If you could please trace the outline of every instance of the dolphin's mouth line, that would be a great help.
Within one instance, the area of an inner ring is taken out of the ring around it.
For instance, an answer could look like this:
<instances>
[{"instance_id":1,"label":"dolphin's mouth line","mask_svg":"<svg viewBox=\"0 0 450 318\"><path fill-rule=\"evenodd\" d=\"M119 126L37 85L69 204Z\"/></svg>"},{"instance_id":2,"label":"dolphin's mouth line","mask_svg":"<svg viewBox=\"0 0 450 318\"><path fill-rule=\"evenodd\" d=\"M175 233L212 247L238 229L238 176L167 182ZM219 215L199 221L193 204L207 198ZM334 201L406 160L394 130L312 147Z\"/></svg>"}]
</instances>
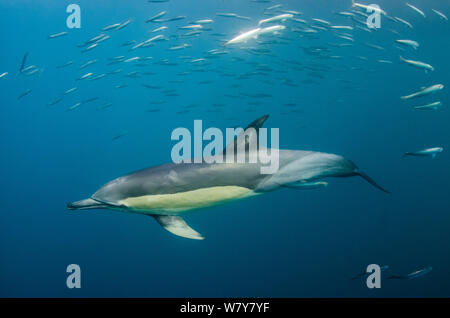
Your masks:
<instances>
[{"instance_id":1,"label":"dolphin's mouth line","mask_svg":"<svg viewBox=\"0 0 450 318\"><path fill-rule=\"evenodd\" d=\"M97 202L101 205L102 205L107 208L115 208L124 210L128 210L129 209L128 207L124 205L120 205L104 201L91 197L89 198Z\"/></svg>"}]
</instances>

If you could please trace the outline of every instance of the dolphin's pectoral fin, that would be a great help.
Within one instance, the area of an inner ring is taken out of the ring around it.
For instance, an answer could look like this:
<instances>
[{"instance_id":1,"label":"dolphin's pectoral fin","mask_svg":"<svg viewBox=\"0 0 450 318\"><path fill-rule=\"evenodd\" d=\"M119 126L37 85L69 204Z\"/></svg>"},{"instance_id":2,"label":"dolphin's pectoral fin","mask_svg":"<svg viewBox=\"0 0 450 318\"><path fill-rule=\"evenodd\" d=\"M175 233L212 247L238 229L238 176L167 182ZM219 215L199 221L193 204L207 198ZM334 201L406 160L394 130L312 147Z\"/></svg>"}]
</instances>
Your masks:
<instances>
[{"instance_id":1,"label":"dolphin's pectoral fin","mask_svg":"<svg viewBox=\"0 0 450 318\"><path fill-rule=\"evenodd\" d=\"M158 223L165 229L175 235L190 239L202 240L205 238L189 226L184 220L184 219L178 216L160 215L152 215Z\"/></svg>"}]
</instances>

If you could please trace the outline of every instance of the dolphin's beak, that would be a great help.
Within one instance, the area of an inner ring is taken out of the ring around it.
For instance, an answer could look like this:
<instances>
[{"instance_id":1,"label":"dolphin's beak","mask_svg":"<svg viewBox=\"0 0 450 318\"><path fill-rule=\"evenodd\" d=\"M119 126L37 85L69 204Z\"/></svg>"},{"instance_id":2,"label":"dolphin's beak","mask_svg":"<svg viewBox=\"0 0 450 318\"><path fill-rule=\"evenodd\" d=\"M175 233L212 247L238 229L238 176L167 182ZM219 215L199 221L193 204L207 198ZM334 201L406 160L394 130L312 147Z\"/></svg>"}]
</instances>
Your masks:
<instances>
[{"instance_id":1,"label":"dolphin's beak","mask_svg":"<svg viewBox=\"0 0 450 318\"><path fill-rule=\"evenodd\" d=\"M88 199L82 200L74 202L67 204L67 209L72 210L95 209L104 208L105 206L104 204L100 203L97 201L90 198Z\"/></svg>"}]
</instances>

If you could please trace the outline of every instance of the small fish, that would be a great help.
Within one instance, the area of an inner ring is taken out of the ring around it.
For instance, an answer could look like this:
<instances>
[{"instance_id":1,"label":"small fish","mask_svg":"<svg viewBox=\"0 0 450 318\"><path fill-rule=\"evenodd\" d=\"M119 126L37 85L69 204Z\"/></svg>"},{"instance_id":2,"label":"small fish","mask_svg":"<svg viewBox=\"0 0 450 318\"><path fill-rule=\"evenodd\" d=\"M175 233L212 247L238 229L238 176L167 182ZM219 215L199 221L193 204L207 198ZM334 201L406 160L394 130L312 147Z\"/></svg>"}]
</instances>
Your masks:
<instances>
[{"instance_id":1,"label":"small fish","mask_svg":"<svg viewBox=\"0 0 450 318\"><path fill-rule=\"evenodd\" d=\"M129 58L124 61L126 63L132 62L135 61L140 60L140 57L136 56L136 57Z\"/></svg>"},{"instance_id":2,"label":"small fish","mask_svg":"<svg viewBox=\"0 0 450 318\"><path fill-rule=\"evenodd\" d=\"M146 42L141 42L133 46L130 50L130 51L133 50L138 49L136 48L143 47L145 43Z\"/></svg>"},{"instance_id":3,"label":"small fish","mask_svg":"<svg viewBox=\"0 0 450 318\"><path fill-rule=\"evenodd\" d=\"M20 99L26 96L32 92L32 89L26 89L25 91L21 93L18 97L18 99Z\"/></svg>"},{"instance_id":4,"label":"small fish","mask_svg":"<svg viewBox=\"0 0 450 318\"><path fill-rule=\"evenodd\" d=\"M336 36L338 36L338 37L352 42L356 41L351 37L337 34Z\"/></svg>"},{"instance_id":5,"label":"small fish","mask_svg":"<svg viewBox=\"0 0 450 318\"><path fill-rule=\"evenodd\" d=\"M71 88L67 90L64 92L63 91L63 95L66 95L73 92L77 90L77 87L72 87L74 88Z\"/></svg>"},{"instance_id":6,"label":"small fish","mask_svg":"<svg viewBox=\"0 0 450 318\"><path fill-rule=\"evenodd\" d=\"M136 41L134 40L129 40L131 41L127 41L121 44L120 46L123 47L132 45L136 43Z\"/></svg>"},{"instance_id":7,"label":"small fish","mask_svg":"<svg viewBox=\"0 0 450 318\"><path fill-rule=\"evenodd\" d=\"M366 5L358 3L353 0L352 1L352 7L356 7L362 9L363 9L367 12L373 12L385 15L386 17L387 13L383 10L381 9L370 5Z\"/></svg>"},{"instance_id":8,"label":"small fish","mask_svg":"<svg viewBox=\"0 0 450 318\"><path fill-rule=\"evenodd\" d=\"M21 73L26 73L36 69L38 68L34 65L31 65L22 69Z\"/></svg>"},{"instance_id":9,"label":"small fish","mask_svg":"<svg viewBox=\"0 0 450 318\"><path fill-rule=\"evenodd\" d=\"M158 100L156 101L151 101L150 104L155 105L159 105L164 104L167 102L163 100Z\"/></svg>"},{"instance_id":10,"label":"small fish","mask_svg":"<svg viewBox=\"0 0 450 318\"><path fill-rule=\"evenodd\" d=\"M5 73L0 74L0 78L6 77L9 73L7 72L3 72Z\"/></svg>"},{"instance_id":11,"label":"small fish","mask_svg":"<svg viewBox=\"0 0 450 318\"><path fill-rule=\"evenodd\" d=\"M95 81L93 80L98 80L106 76L106 74L102 73L104 74L100 74L96 76L91 80Z\"/></svg>"},{"instance_id":12,"label":"small fish","mask_svg":"<svg viewBox=\"0 0 450 318\"><path fill-rule=\"evenodd\" d=\"M398 39L400 40L395 40L395 42L403 45L411 47L416 50L419 46L419 43L415 41L411 40L408 40L404 39L406 40Z\"/></svg>"},{"instance_id":13,"label":"small fish","mask_svg":"<svg viewBox=\"0 0 450 318\"><path fill-rule=\"evenodd\" d=\"M128 20L122 23L116 28L115 29L116 31L124 28L129 25L132 21L131 19Z\"/></svg>"},{"instance_id":14,"label":"small fish","mask_svg":"<svg viewBox=\"0 0 450 318\"><path fill-rule=\"evenodd\" d=\"M351 12L343 11L339 11L341 12L336 12L337 16L338 15L344 16L351 17L355 16L355 14Z\"/></svg>"},{"instance_id":15,"label":"small fish","mask_svg":"<svg viewBox=\"0 0 450 318\"><path fill-rule=\"evenodd\" d=\"M42 73L43 71L43 69L33 68L35 69L33 69L29 71L24 73L27 76L35 75L33 74L40 72L38 73Z\"/></svg>"},{"instance_id":16,"label":"small fish","mask_svg":"<svg viewBox=\"0 0 450 318\"><path fill-rule=\"evenodd\" d=\"M122 133L113 137L112 140L113 141L115 141L127 135L127 132L123 132L125 133Z\"/></svg>"},{"instance_id":17,"label":"small fish","mask_svg":"<svg viewBox=\"0 0 450 318\"><path fill-rule=\"evenodd\" d=\"M233 13L216 13L217 16L226 17L237 17L237 14Z\"/></svg>"},{"instance_id":18,"label":"small fish","mask_svg":"<svg viewBox=\"0 0 450 318\"><path fill-rule=\"evenodd\" d=\"M206 62L206 59L202 58L197 58L199 59L194 59L188 62L195 64L196 63L201 63Z\"/></svg>"},{"instance_id":19,"label":"small fish","mask_svg":"<svg viewBox=\"0 0 450 318\"><path fill-rule=\"evenodd\" d=\"M185 30L183 29L189 30L196 29L194 30L202 29L203 27L203 25L199 24L192 24L194 25L190 25L178 27L178 29Z\"/></svg>"},{"instance_id":20,"label":"small fish","mask_svg":"<svg viewBox=\"0 0 450 318\"><path fill-rule=\"evenodd\" d=\"M319 23L326 26L331 26L331 23L328 21L321 19L315 18L310 19L315 22Z\"/></svg>"},{"instance_id":21,"label":"small fish","mask_svg":"<svg viewBox=\"0 0 450 318\"><path fill-rule=\"evenodd\" d=\"M278 4L274 5L265 9L266 10L268 11L276 9L282 7L282 4Z\"/></svg>"},{"instance_id":22,"label":"small fish","mask_svg":"<svg viewBox=\"0 0 450 318\"><path fill-rule=\"evenodd\" d=\"M76 80L82 80L87 78L93 75L93 73L87 73L83 75L79 78Z\"/></svg>"},{"instance_id":23,"label":"small fish","mask_svg":"<svg viewBox=\"0 0 450 318\"><path fill-rule=\"evenodd\" d=\"M27 58L29 53L27 52L26 52L23 57L22 60L21 65L19 71L19 72L23 72L22 71L25 67Z\"/></svg>"},{"instance_id":24,"label":"small fish","mask_svg":"<svg viewBox=\"0 0 450 318\"><path fill-rule=\"evenodd\" d=\"M128 73L124 76L128 77L133 78L138 78L142 76L140 72L136 71L133 71Z\"/></svg>"},{"instance_id":25,"label":"small fish","mask_svg":"<svg viewBox=\"0 0 450 318\"><path fill-rule=\"evenodd\" d=\"M79 105L80 107L82 103L80 102L78 102L66 109L66 113L67 112L71 111L79 107Z\"/></svg>"},{"instance_id":26,"label":"small fish","mask_svg":"<svg viewBox=\"0 0 450 318\"><path fill-rule=\"evenodd\" d=\"M167 11L164 11L160 12L153 16L149 18L145 21L146 23L151 22L163 16L167 13Z\"/></svg>"},{"instance_id":27,"label":"small fish","mask_svg":"<svg viewBox=\"0 0 450 318\"><path fill-rule=\"evenodd\" d=\"M433 9L431 10L436 13L438 16L444 20L448 21L448 20L447 16L443 13L437 10Z\"/></svg>"},{"instance_id":28,"label":"small fish","mask_svg":"<svg viewBox=\"0 0 450 318\"><path fill-rule=\"evenodd\" d=\"M419 151L413 152L405 152L402 157L403 158L407 156L411 156L428 157L436 158L437 154L441 153L443 151L443 147L434 147L432 148L427 148Z\"/></svg>"},{"instance_id":29,"label":"small fish","mask_svg":"<svg viewBox=\"0 0 450 318\"><path fill-rule=\"evenodd\" d=\"M97 109L99 110L103 110L108 108L112 106L114 104L110 103L106 103L106 104L102 106L99 108Z\"/></svg>"},{"instance_id":30,"label":"small fish","mask_svg":"<svg viewBox=\"0 0 450 318\"><path fill-rule=\"evenodd\" d=\"M292 14L295 15L302 15L303 13L299 11L291 10L281 10L281 12L286 13Z\"/></svg>"},{"instance_id":31,"label":"small fish","mask_svg":"<svg viewBox=\"0 0 450 318\"><path fill-rule=\"evenodd\" d=\"M159 27L151 31L153 33L163 31L169 28L166 26L162 26L160 27Z\"/></svg>"},{"instance_id":32,"label":"small fish","mask_svg":"<svg viewBox=\"0 0 450 318\"><path fill-rule=\"evenodd\" d=\"M201 19L203 20L198 20L193 23L195 24L210 24L214 22L212 19Z\"/></svg>"},{"instance_id":33,"label":"small fish","mask_svg":"<svg viewBox=\"0 0 450 318\"><path fill-rule=\"evenodd\" d=\"M50 39L56 38L64 36L68 34L69 33L65 31L63 32L62 32L50 35L47 37Z\"/></svg>"},{"instance_id":34,"label":"small fish","mask_svg":"<svg viewBox=\"0 0 450 318\"><path fill-rule=\"evenodd\" d=\"M434 269L430 266L416 271L415 271L406 275L392 275L387 279L394 279L407 280L417 278L422 276L432 271Z\"/></svg>"},{"instance_id":35,"label":"small fish","mask_svg":"<svg viewBox=\"0 0 450 318\"><path fill-rule=\"evenodd\" d=\"M111 38L112 37L108 35L104 35L104 36L96 41L97 44L102 42Z\"/></svg>"},{"instance_id":36,"label":"small fish","mask_svg":"<svg viewBox=\"0 0 450 318\"><path fill-rule=\"evenodd\" d=\"M427 71L434 71L434 67L429 64L423 62L411 60L406 59L401 56L400 55L400 60L408 64L418 68L424 69Z\"/></svg>"},{"instance_id":37,"label":"small fish","mask_svg":"<svg viewBox=\"0 0 450 318\"><path fill-rule=\"evenodd\" d=\"M437 92L438 91L442 90L444 87L444 85L442 84L437 84L427 87L423 87L418 91L409 95L403 96L402 95L401 99L405 100L422 96Z\"/></svg>"},{"instance_id":38,"label":"small fish","mask_svg":"<svg viewBox=\"0 0 450 318\"><path fill-rule=\"evenodd\" d=\"M99 97L93 97L82 101L81 103L83 104L91 102L99 99Z\"/></svg>"},{"instance_id":39,"label":"small fish","mask_svg":"<svg viewBox=\"0 0 450 318\"><path fill-rule=\"evenodd\" d=\"M359 274L353 277L352 276L352 280L354 280L362 278L366 279L369 275L371 275L372 274L367 272L363 272ZM380 271L382 272L388 270L390 268L389 265L382 265L384 266L380 266Z\"/></svg>"},{"instance_id":40,"label":"small fish","mask_svg":"<svg viewBox=\"0 0 450 318\"><path fill-rule=\"evenodd\" d=\"M442 102L438 101L424 105L418 106L414 106L414 109L419 110L437 110L441 105L442 107Z\"/></svg>"},{"instance_id":41,"label":"small fish","mask_svg":"<svg viewBox=\"0 0 450 318\"><path fill-rule=\"evenodd\" d=\"M366 43L364 44L368 47L382 51L383 51L385 50L386 49L381 46L374 44L369 43Z\"/></svg>"},{"instance_id":42,"label":"small fish","mask_svg":"<svg viewBox=\"0 0 450 318\"><path fill-rule=\"evenodd\" d=\"M188 44L185 43L177 46L173 46L168 49L172 51L176 50L179 50L190 47L192 45Z\"/></svg>"},{"instance_id":43,"label":"small fish","mask_svg":"<svg viewBox=\"0 0 450 318\"><path fill-rule=\"evenodd\" d=\"M286 13L288 14L283 14L279 15L269 18L261 20L258 23L258 25L262 25L262 24L275 22L279 21L283 22L294 17L294 15L292 14Z\"/></svg>"},{"instance_id":44,"label":"small fish","mask_svg":"<svg viewBox=\"0 0 450 318\"><path fill-rule=\"evenodd\" d=\"M62 101L62 99L60 98L58 98L54 100L48 104L46 105L50 106L53 106Z\"/></svg>"},{"instance_id":45,"label":"small fish","mask_svg":"<svg viewBox=\"0 0 450 318\"><path fill-rule=\"evenodd\" d=\"M363 16L361 17L367 18L369 15L367 13L352 9L352 12L356 15ZM353 17L352 18L353 20Z\"/></svg>"},{"instance_id":46,"label":"small fish","mask_svg":"<svg viewBox=\"0 0 450 318\"><path fill-rule=\"evenodd\" d=\"M115 29L120 26L120 23L116 23L114 24L113 24L106 26L103 28L102 27L102 31L107 31L113 29Z\"/></svg>"},{"instance_id":47,"label":"small fish","mask_svg":"<svg viewBox=\"0 0 450 318\"><path fill-rule=\"evenodd\" d=\"M412 24L405 20L398 17L394 17L394 19L402 23L412 29L413 28Z\"/></svg>"},{"instance_id":48,"label":"small fish","mask_svg":"<svg viewBox=\"0 0 450 318\"><path fill-rule=\"evenodd\" d=\"M93 60L90 60L86 62L80 66L80 69L83 69L90 65L95 63L99 61L96 59Z\"/></svg>"},{"instance_id":49,"label":"small fish","mask_svg":"<svg viewBox=\"0 0 450 318\"><path fill-rule=\"evenodd\" d=\"M408 3L405 4L416 12L423 16L425 18L426 16L424 12L416 7Z\"/></svg>"},{"instance_id":50,"label":"small fish","mask_svg":"<svg viewBox=\"0 0 450 318\"><path fill-rule=\"evenodd\" d=\"M188 37L197 36L203 32L199 30L194 30L192 31L191 31L182 35L182 37Z\"/></svg>"},{"instance_id":51,"label":"small fish","mask_svg":"<svg viewBox=\"0 0 450 318\"><path fill-rule=\"evenodd\" d=\"M57 68L63 68L71 65L75 62L71 61L69 61L61 65L57 66Z\"/></svg>"},{"instance_id":52,"label":"small fish","mask_svg":"<svg viewBox=\"0 0 450 318\"><path fill-rule=\"evenodd\" d=\"M157 35L143 42L145 44L153 42L165 40L166 39L165 36L160 34L161 35Z\"/></svg>"},{"instance_id":53,"label":"small fish","mask_svg":"<svg viewBox=\"0 0 450 318\"><path fill-rule=\"evenodd\" d=\"M176 17L172 17L168 19L167 18L167 22L182 20L186 18L186 16L174 16Z\"/></svg>"},{"instance_id":54,"label":"small fish","mask_svg":"<svg viewBox=\"0 0 450 318\"><path fill-rule=\"evenodd\" d=\"M82 52L86 52L89 51L98 46L98 43L95 43L82 50Z\"/></svg>"},{"instance_id":55,"label":"small fish","mask_svg":"<svg viewBox=\"0 0 450 318\"><path fill-rule=\"evenodd\" d=\"M351 26L339 25L331 25L330 27L331 29L340 30L352 30L355 29Z\"/></svg>"},{"instance_id":56,"label":"small fish","mask_svg":"<svg viewBox=\"0 0 450 318\"><path fill-rule=\"evenodd\" d=\"M89 44L97 41L106 35L103 33L102 33L98 35L85 42L85 44Z\"/></svg>"},{"instance_id":57,"label":"small fish","mask_svg":"<svg viewBox=\"0 0 450 318\"><path fill-rule=\"evenodd\" d=\"M142 84L142 86L150 89L161 89L162 87L162 86L147 84Z\"/></svg>"},{"instance_id":58,"label":"small fish","mask_svg":"<svg viewBox=\"0 0 450 318\"><path fill-rule=\"evenodd\" d=\"M106 74L110 75L114 75L119 73L122 72L122 69L118 69L110 71Z\"/></svg>"}]
</instances>

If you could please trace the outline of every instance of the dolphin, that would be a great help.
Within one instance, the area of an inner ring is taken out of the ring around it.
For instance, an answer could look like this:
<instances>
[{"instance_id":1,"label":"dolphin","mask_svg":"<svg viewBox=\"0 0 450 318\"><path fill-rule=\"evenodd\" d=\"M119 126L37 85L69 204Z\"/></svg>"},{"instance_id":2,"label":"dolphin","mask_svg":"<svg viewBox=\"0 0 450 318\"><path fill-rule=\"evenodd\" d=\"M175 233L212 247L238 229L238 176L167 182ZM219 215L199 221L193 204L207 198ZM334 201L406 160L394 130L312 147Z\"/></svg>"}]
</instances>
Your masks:
<instances>
[{"instance_id":1,"label":"dolphin","mask_svg":"<svg viewBox=\"0 0 450 318\"><path fill-rule=\"evenodd\" d=\"M206 163L204 159L199 163L169 163L140 170L113 180L99 189L87 199L67 204L69 210L106 209L141 214L153 217L162 227L173 234L186 238L200 240L204 237L188 225L184 220L181 215L186 212L263 194L270 191L283 188L307 189L314 186L327 185L316 181L329 177L343 177L360 176L378 189L389 193L360 170L353 162L338 155L311 151L293 150L279 150L279 168L274 174L262 174L260 169L263 164L246 162L242 163L225 161L221 163ZM235 137L234 141L227 145L221 155L225 155L236 149L246 149L246 156L251 151L247 144L256 141L259 150L264 149L258 143L259 130L267 119L268 114L251 123L241 134L246 134L244 138Z\"/></svg>"},{"instance_id":2,"label":"dolphin","mask_svg":"<svg viewBox=\"0 0 450 318\"><path fill-rule=\"evenodd\" d=\"M412 272L406 275L392 275L387 279L394 279L407 280L412 279L423 276L427 274L433 270L433 268L432 266L428 266L428 267Z\"/></svg>"},{"instance_id":3,"label":"dolphin","mask_svg":"<svg viewBox=\"0 0 450 318\"><path fill-rule=\"evenodd\" d=\"M402 157L403 158L407 156L415 156L424 157L429 156L433 158L433 159L436 158L437 154L442 152L443 151L443 147L435 147L431 148L427 148L419 151L413 152L405 152Z\"/></svg>"},{"instance_id":4,"label":"dolphin","mask_svg":"<svg viewBox=\"0 0 450 318\"><path fill-rule=\"evenodd\" d=\"M371 273L369 271L369 273L365 271L361 273L360 273L350 279L355 280L361 278L367 279L368 275L369 277ZM382 272L387 270L391 267L388 265L384 265L380 267L380 272Z\"/></svg>"}]
</instances>

